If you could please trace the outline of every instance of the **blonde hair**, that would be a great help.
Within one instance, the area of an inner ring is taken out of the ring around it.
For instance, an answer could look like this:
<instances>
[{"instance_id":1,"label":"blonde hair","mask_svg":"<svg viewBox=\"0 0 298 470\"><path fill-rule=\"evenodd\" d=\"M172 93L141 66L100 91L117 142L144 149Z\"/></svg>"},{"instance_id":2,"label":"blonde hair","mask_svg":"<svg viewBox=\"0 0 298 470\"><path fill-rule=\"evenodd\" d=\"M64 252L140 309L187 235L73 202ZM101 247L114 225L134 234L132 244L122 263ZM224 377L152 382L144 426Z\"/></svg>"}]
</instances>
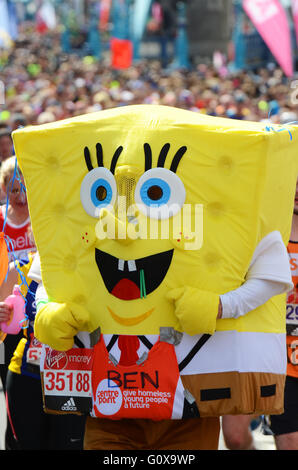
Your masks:
<instances>
[{"instance_id":1,"label":"blonde hair","mask_svg":"<svg viewBox=\"0 0 298 470\"><path fill-rule=\"evenodd\" d=\"M0 185L3 186L7 186L7 185L12 178L15 170L16 161L16 157L12 156L3 161L1 166L0 173ZM20 176L21 176L21 172L19 166L17 166L17 169Z\"/></svg>"}]
</instances>

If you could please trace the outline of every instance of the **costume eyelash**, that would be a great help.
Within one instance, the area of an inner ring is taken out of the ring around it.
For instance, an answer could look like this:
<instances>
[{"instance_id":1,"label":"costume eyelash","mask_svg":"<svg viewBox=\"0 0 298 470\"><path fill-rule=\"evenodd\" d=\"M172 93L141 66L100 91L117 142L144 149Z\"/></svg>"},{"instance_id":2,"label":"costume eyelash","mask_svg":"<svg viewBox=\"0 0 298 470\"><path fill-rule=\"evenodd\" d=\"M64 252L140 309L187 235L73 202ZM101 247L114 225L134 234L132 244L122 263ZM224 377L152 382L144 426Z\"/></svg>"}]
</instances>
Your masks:
<instances>
[{"instance_id":1,"label":"costume eyelash","mask_svg":"<svg viewBox=\"0 0 298 470\"><path fill-rule=\"evenodd\" d=\"M164 167L165 162L168 152L170 148L170 144L168 143L164 145L161 150L160 153L158 160L158 162L157 166L160 167Z\"/></svg>"},{"instance_id":2,"label":"costume eyelash","mask_svg":"<svg viewBox=\"0 0 298 470\"><path fill-rule=\"evenodd\" d=\"M117 148L113 156L111 163L110 170L113 175L115 172L116 165L120 155L123 149L123 147L121 146Z\"/></svg>"},{"instance_id":3,"label":"costume eyelash","mask_svg":"<svg viewBox=\"0 0 298 470\"><path fill-rule=\"evenodd\" d=\"M171 164L170 169L172 172L176 173L179 164L183 156L187 150L187 146L181 146L178 150L174 156ZM145 161L145 171L146 171L152 168L152 151L149 143L144 143ZM158 160L157 167L164 167L165 161L168 154L170 148L170 144L166 143L162 148L159 155Z\"/></svg>"},{"instance_id":4,"label":"costume eyelash","mask_svg":"<svg viewBox=\"0 0 298 470\"><path fill-rule=\"evenodd\" d=\"M144 144L145 160L145 171L147 171L152 168L152 153L150 145L147 143Z\"/></svg>"},{"instance_id":5,"label":"costume eyelash","mask_svg":"<svg viewBox=\"0 0 298 470\"><path fill-rule=\"evenodd\" d=\"M97 143L96 146L96 152L98 167L103 167L103 154L102 145L99 143Z\"/></svg>"},{"instance_id":6,"label":"costume eyelash","mask_svg":"<svg viewBox=\"0 0 298 470\"><path fill-rule=\"evenodd\" d=\"M110 169L111 173L113 173L114 174L117 162L121 153L123 149L122 145L116 149L116 150L112 158ZM102 167L104 166L103 161L103 152L102 145L99 143L96 144L96 149L97 165L98 167ZM91 159L89 148L86 146L84 149L84 156L87 168L91 172L94 168L92 164Z\"/></svg>"},{"instance_id":7,"label":"costume eyelash","mask_svg":"<svg viewBox=\"0 0 298 470\"><path fill-rule=\"evenodd\" d=\"M187 149L187 148L188 147L184 146L179 149L178 150L175 155L172 161L170 169L172 171L175 173L176 173L178 166L181 160Z\"/></svg>"},{"instance_id":8,"label":"costume eyelash","mask_svg":"<svg viewBox=\"0 0 298 470\"><path fill-rule=\"evenodd\" d=\"M85 147L84 150L84 154L86 165L88 170L91 171L93 168L91 161L90 153L88 147Z\"/></svg>"}]
</instances>

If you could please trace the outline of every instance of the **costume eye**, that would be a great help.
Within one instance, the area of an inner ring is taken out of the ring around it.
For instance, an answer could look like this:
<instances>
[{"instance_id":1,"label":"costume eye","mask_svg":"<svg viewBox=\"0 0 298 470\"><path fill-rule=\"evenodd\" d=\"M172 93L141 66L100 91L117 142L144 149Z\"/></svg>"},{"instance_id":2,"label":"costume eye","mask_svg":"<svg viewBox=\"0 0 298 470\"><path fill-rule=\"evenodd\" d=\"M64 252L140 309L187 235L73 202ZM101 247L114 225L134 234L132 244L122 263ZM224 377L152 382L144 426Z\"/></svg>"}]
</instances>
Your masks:
<instances>
[{"instance_id":1,"label":"costume eye","mask_svg":"<svg viewBox=\"0 0 298 470\"><path fill-rule=\"evenodd\" d=\"M92 169L84 178L81 187L80 195L82 204L86 212L93 217L98 217L100 209L114 204L117 192L116 182L112 173L104 167Z\"/></svg>"},{"instance_id":2,"label":"costume eye","mask_svg":"<svg viewBox=\"0 0 298 470\"><path fill-rule=\"evenodd\" d=\"M164 168L154 168L145 172L138 181L135 192L135 201L142 213L149 217L156 219L165 219L174 215L179 212L183 205L185 200L185 188L180 178L173 172Z\"/></svg>"}]
</instances>

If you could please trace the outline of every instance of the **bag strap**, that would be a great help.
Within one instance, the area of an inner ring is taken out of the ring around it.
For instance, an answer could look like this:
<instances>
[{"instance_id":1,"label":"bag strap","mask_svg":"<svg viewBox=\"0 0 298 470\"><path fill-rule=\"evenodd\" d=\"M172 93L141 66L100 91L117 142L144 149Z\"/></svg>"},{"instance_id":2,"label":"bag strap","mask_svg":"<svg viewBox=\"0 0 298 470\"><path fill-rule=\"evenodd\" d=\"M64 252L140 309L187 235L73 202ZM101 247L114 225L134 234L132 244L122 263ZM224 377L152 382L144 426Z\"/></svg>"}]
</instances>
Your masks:
<instances>
[{"instance_id":1,"label":"bag strap","mask_svg":"<svg viewBox=\"0 0 298 470\"><path fill-rule=\"evenodd\" d=\"M149 341L147 337L143 335L139 335L141 336L138 336L139 340L150 350L153 346L153 344Z\"/></svg>"},{"instance_id":2,"label":"bag strap","mask_svg":"<svg viewBox=\"0 0 298 470\"><path fill-rule=\"evenodd\" d=\"M74 338L74 344L79 348L85 348L85 346L81 340L76 336Z\"/></svg>"},{"instance_id":3,"label":"bag strap","mask_svg":"<svg viewBox=\"0 0 298 470\"><path fill-rule=\"evenodd\" d=\"M107 351L109 352L112 348L118 339L119 335L113 335L110 341L106 347Z\"/></svg>"},{"instance_id":4,"label":"bag strap","mask_svg":"<svg viewBox=\"0 0 298 470\"><path fill-rule=\"evenodd\" d=\"M180 363L178 366L180 372L186 367L197 353L204 345L206 342L211 336L212 335L207 334L203 334L187 355Z\"/></svg>"}]
</instances>

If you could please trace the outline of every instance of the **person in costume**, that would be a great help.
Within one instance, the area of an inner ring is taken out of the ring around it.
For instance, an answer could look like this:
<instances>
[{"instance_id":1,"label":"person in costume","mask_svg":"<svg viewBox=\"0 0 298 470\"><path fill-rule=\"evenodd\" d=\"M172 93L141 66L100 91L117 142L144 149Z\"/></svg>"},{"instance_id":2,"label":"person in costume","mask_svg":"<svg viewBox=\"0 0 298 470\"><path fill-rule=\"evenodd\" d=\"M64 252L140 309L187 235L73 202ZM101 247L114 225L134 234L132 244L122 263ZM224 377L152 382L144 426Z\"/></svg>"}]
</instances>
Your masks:
<instances>
[{"instance_id":1,"label":"person in costume","mask_svg":"<svg viewBox=\"0 0 298 470\"><path fill-rule=\"evenodd\" d=\"M11 308L2 300L12 293L13 285L20 285L22 293L26 301L26 324L22 324L22 332L23 336L19 342L8 367L6 387L6 402L9 422L13 431L17 450L79 450L83 448L83 441L85 422L84 417L72 415L58 415L46 414L43 409L43 403L40 373L40 358L42 345L34 335L34 323L36 312L35 296L38 283L30 278L29 273L36 253L29 253L27 263L11 263L6 282L1 286L0 295L0 321L8 321L12 313Z\"/></svg>"},{"instance_id":2,"label":"person in costume","mask_svg":"<svg viewBox=\"0 0 298 470\"><path fill-rule=\"evenodd\" d=\"M104 111L59 122L15 131L13 135L16 152L26 181L34 234L38 245L42 281L37 294L36 335L45 346L41 367L44 389L45 408L59 412L68 407L88 413L85 441L85 449L149 449L216 449L218 444L219 415L269 412L282 413L285 363L282 353L285 342L284 319L281 314L286 292L292 285L285 245L289 232L294 183L293 177L285 186L280 174L291 169L297 174L296 146L297 128L291 128L291 141L288 132L270 132L261 124L214 118L163 106L144 105ZM69 381L63 387L57 382L61 372ZM42 180L44 192L37 191ZM250 393L242 394L243 387ZM279 153L282 145L283 160Z\"/></svg>"},{"instance_id":3,"label":"person in costume","mask_svg":"<svg viewBox=\"0 0 298 470\"><path fill-rule=\"evenodd\" d=\"M198 408L189 396L190 400L185 399L183 413L180 420L170 420L156 421L140 419L126 419L118 421L103 419L97 408L93 407L93 418L87 417L84 449L88 450L121 449L165 449L164 445L178 449L217 449L219 436L219 418L200 418ZM283 242L277 234L269 237L258 247L248 272L246 282L239 288L220 296L220 302L218 308L218 318L226 319L233 318L239 318L263 304L273 296L278 295L291 289L292 285L287 255ZM146 336L103 335L105 347L93 359L100 361L104 354L105 348L114 366L114 374L116 374L117 366L130 368L148 357L148 353L159 340L158 336ZM41 282L38 287L37 300L37 310L49 301ZM260 273L267 269L270 263L271 280L259 278L251 278L251 273L257 268ZM180 344L174 332L165 331L161 340ZM189 358L178 356L179 362L179 372L183 375L183 368L190 363L192 358L192 353ZM78 337L85 347L90 347L91 339L78 333ZM164 364L169 368L171 361L169 352ZM134 380L130 380L129 388L134 389L136 384ZM234 416L236 422L243 417ZM202 346L208 338L203 337ZM162 360L160 354L157 360ZM93 419L96 415L100 419Z\"/></svg>"}]
</instances>

